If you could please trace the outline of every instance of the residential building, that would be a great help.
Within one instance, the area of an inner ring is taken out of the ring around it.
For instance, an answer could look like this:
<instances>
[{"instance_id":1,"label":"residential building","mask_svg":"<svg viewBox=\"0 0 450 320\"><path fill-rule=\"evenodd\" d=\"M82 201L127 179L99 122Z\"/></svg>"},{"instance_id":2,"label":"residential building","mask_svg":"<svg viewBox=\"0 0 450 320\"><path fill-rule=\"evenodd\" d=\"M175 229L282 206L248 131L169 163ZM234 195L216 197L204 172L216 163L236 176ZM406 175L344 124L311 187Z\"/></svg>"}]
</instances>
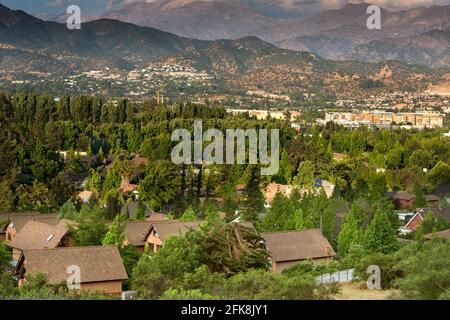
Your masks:
<instances>
[{"instance_id":1,"label":"residential building","mask_svg":"<svg viewBox=\"0 0 450 320\"><path fill-rule=\"evenodd\" d=\"M91 247L78 247L30 250L23 251L21 255L14 271L14 275L19 279L19 286L22 286L26 281L27 274L46 273L50 284L55 285L67 283L68 278L68 272L73 268L79 268L79 283L81 291L90 290L97 290L109 295L121 295L123 281L128 279L127 273L123 264L118 248L114 246L95 246Z\"/></svg>"},{"instance_id":2,"label":"residential building","mask_svg":"<svg viewBox=\"0 0 450 320\"><path fill-rule=\"evenodd\" d=\"M9 224L6 227L5 231L6 241L10 242L21 229L30 221L35 221L54 226L56 226L59 222L56 214L45 214L34 212L26 212L24 213L12 213L8 215Z\"/></svg>"},{"instance_id":3,"label":"residential building","mask_svg":"<svg viewBox=\"0 0 450 320\"><path fill-rule=\"evenodd\" d=\"M31 220L27 222L25 226L20 230L10 242L9 244L13 251L13 260L17 262L23 250L45 249L55 248L57 247L74 245L74 240L70 237L69 230L61 225L55 226Z\"/></svg>"},{"instance_id":4,"label":"residential building","mask_svg":"<svg viewBox=\"0 0 450 320\"><path fill-rule=\"evenodd\" d=\"M125 239L123 243L125 246L129 245L133 245L139 253L144 253L145 248L146 244L146 237L152 225L152 222L144 221L130 221L126 223L125 232Z\"/></svg>"},{"instance_id":5,"label":"residential building","mask_svg":"<svg viewBox=\"0 0 450 320\"><path fill-rule=\"evenodd\" d=\"M427 215L431 213L435 219L442 218L450 222L450 208L439 208L433 207L435 208L429 208L417 209L413 217L409 220L405 226L400 229L401 234L407 234L413 231L416 231L423 221Z\"/></svg>"},{"instance_id":6,"label":"residential building","mask_svg":"<svg viewBox=\"0 0 450 320\"><path fill-rule=\"evenodd\" d=\"M176 220L170 220L166 221L152 222L151 226L145 236L145 242L149 244L149 249L154 252L156 252L162 247L164 243L170 236L179 235L183 235L190 230L199 230L202 221L196 221L184 222Z\"/></svg>"},{"instance_id":7,"label":"residential building","mask_svg":"<svg viewBox=\"0 0 450 320\"><path fill-rule=\"evenodd\" d=\"M316 262L329 262L336 254L328 240L323 235L319 229L310 229L308 230L290 231L263 233L262 236L264 240L264 243L271 256L272 272L280 272L306 260L311 259Z\"/></svg>"}]
</instances>

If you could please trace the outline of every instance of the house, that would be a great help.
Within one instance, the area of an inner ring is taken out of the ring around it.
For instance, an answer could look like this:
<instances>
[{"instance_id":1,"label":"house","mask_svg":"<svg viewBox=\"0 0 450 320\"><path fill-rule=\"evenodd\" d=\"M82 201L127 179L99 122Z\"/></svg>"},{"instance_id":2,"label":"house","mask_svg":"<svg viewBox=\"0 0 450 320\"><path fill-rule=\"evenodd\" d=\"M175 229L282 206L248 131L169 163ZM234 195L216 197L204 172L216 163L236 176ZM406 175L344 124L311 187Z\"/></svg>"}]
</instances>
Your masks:
<instances>
[{"instance_id":1,"label":"house","mask_svg":"<svg viewBox=\"0 0 450 320\"><path fill-rule=\"evenodd\" d=\"M315 182L314 187L317 188L322 188L324 191L327 197L327 198L331 198L333 195L335 189L335 185L330 182L326 180L320 179L315 179Z\"/></svg>"},{"instance_id":2,"label":"house","mask_svg":"<svg viewBox=\"0 0 450 320\"><path fill-rule=\"evenodd\" d=\"M126 223L125 232L125 239L123 243L124 246L133 245L139 253L144 253L145 247L146 247L146 243L145 239L152 225L152 222L144 221L130 221Z\"/></svg>"},{"instance_id":3,"label":"house","mask_svg":"<svg viewBox=\"0 0 450 320\"><path fill-rule=\"evenodd\" d=\"M406 191L400 191L392 193L391 196L392 199L397 210L398 209L410 209L414 207L414 196L413 194Z\"/></svg>"},{"instance_id":4,"label":"house","mask_svg":"<svg viewBox=\"0 0 450 320\"><path fill-rule=\"evenodd\" d=\"M55 226L31 220L26 223L26 224L15 236L9 243L13 250L13 260L17 262L23 250L46 249L55 248L57 247L74 245L74 241L70 236L67 228L60 225Z\"/></svg>"},{"instance_id":5,"label":"house","mask_svg":"<svg viewBox=\"0 0 450 320\"><path fill-rule=\"evenodd\" d=\"M430 195L426 195L425 198L428 206L433 207L438 206L440 202L441 198L435 195L431 194Z\"/></svg>"},{"instance_id":6,"label":"house","mask_svg":"<svg viewBox=\"0 0 450 320\"><path fill-rule=\"evenodd\" d=\"M166 240L171 236L180 235L182 236L190 230L199 230L202 221L196 221L184 222L176 220L169 220L165 221L153 222L144 237L145 241L153 252L157 252Z\"/></svg>"},{"instance_id":7,"label":"house","mask_svg":"<svg viewBox=\"0 0 450 320\"><path fill-rule=\"evenodd\" d=\"M94 193L90 191L83 191L78 194L78 199L84 204L88 204Z\"/></svg>"},{"instance_id":8,"label":"house","mask_svg":"<svg viewBox=\"0 0 450 320\"><path fill-rule=\"evenodd\" d=\"M264 189L265 203L269 206L273 201L277 193L280 193L286 197L290 198L292 194L295 187L296 186L288 185L284 185L275 183L271 183Z\"/></svg>"},{"instance_id":9,"label":"house","mask_svg":"<svg viewBox=\"0 0 450 320\"><path fill-rule=\"evenodd\" d=\"M90 247L77 247L31 250L23 250L13 274L19 279L19 286L24 285L27 274L45 273L48 277L49 283L55 285L67 283L71 268L75 267L79 268L80 274L79 284L81 290L98 290L109 295L120 295L122 291L122 287L123 281L128 279L127 274L117 247L113 246L94 246Z\"/></svg>"},{"instance_id":10,"label":"house","mask_svg":"<svg viewBox=\"0 0 450 320\"><path fill-rule=\"evenodd\" d=\"M450 239L450 229L446 229L448 230L439 231L441 232L432 233L424 235L424 238L428 240L433 239L431 238L436 237L446 239Z\"/></svg>"},{"instance_id":11,"label":"house","mask_svg":"<svg viewBox=\"0 0 450 320\"><path fill-rule=\"evenodd\" d=\"M6 228L5 233L7 242L10 242L21 229L30 221L35 221L44 223L50 225L56 226L59 222L56 214L44 214L33 212L27 212L23 213L13 213L9 214L9 223Z\"/></svg>"},{"instance_id":12,"label":"house","mask_svg":"<svg viewBox=\"0 0 450 320\"><path fill-rule=\"evenodd\" d=\"M264 240L264 243L271 256L272 272L280 272L293 266L303 261L310 259L317 262L329 262L336 254L328 240L324 237L319 229L309 229L311 230L290 231L263 233L262 236Z\"/></svg>"},{"instance_id":13,"label":"house","mask_svg":"<svg viewBox=\"0 0 450 320\"><path fill-rule=\"evenodd\" d=\"M403 234L407 234L413 231L416 231L421 224L422 222L429 213L432 213L434 217L436 219L440 217L445 219L450 222L450 208L425 208L423 209L417 209L415 214L408 222L405 226L400 229L401 233Z\"/></svg>"},{"instance_id":14,"label":"house","mask_svg":"<svg viewBox=\"0 0 450 320\"><path fill-rule=\"evenodd\" d=\"M138 187L137 185L129 183L129 179L126 177L122 177L122 181L120 187L119 186L119 191L122 193L132 193L137 191Z\"/></svg>"}]
</instances>

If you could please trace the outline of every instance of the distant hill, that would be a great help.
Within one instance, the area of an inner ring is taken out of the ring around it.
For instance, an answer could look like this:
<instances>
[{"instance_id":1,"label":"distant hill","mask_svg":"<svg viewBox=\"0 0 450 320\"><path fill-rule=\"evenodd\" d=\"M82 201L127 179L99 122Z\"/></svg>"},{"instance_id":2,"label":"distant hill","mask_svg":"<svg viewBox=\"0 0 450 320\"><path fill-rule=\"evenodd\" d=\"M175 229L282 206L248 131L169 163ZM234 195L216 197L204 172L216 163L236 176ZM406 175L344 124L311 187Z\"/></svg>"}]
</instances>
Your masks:
<instances>
[{"instance_id":1,"label":"distant hill","mask_svg":"<svg viewBox=\"0 0 450 320\"><path fill-rule=\"evenodd\" d=\"M423 67L395 62L368 64L357 62L338 62L324 59L313 53L299 52L283 49L252 36L234 40L224 40L208 41L186 38L152 28L138 26L114 20L104 19L83 23L81 30L68 30L64 24L39 20L21 11L13 11L0 5L0 79L14 80L15 78L50 79L57 76L78 74L84 71L101 70L107 67L126 72L133 69L139 69L155 63L177 63L203 70L214 76L214 85L221 91L235 91L263 89L273 92L288 92L301 91L327 94L351 92L364 92L367 81L377 81L383 83L382 90L395 90L425 86L434 79L439 79L440 73Z\"/></svg>"},{"instance_id":2,"label":"distant hill","mask_svg":"<svg viewBox=\"0 0 450 320\"><path fill-rule=\"evenodd\" d=\"M161 0L159 1L132 3L119 10L107 12L101 17L120 20L167 31L186 37L211 40L222 39L233 39L249 36L255 36L283 48L300 51L309 51L328 59L359 59L358 51L364 51L364 46L373 41L380 41L386 39L390 42L395 38L415 37L433 30L444 30L450 27L450 6L436 6L391 12L382 9L382 30L369 30L366 26L368 3L348 4L341 8L318 13L308 17L301 16L299 8L307 8L307 1L296 7L292 1L278 0L221 0L213 1L187 0ZM387 59L391 56L409 64L410 60L402 51L386 55ZM429 66L442 65L431 63L429 59L419 59L418 63L423 63ZM432 50L431 56L440 54ZM395 50L396 46L390 46L390 50ZM385 55L375 54L382 59ZM292 14L286 14L290 9Z\"/></svg>"},{"instance_id":3,"label":"distant hill","mask_svg":"<svg viewBox=\"0 0 450 320\"><path fill-rule=\"evenodd\" d=\"M270 17L259 13L251 7L235 0L219 0L211 1L189 0L163 0L165 1L143 2L137 2L126 5L123 9L108 12L101 16L101 18L114 19L132 23L143 26L147 26L156 28L177 34L181 36L207 40L226 39L235 39L249 35L250 31L275 23L275 20Z\"/></svg>"}]
</instances>

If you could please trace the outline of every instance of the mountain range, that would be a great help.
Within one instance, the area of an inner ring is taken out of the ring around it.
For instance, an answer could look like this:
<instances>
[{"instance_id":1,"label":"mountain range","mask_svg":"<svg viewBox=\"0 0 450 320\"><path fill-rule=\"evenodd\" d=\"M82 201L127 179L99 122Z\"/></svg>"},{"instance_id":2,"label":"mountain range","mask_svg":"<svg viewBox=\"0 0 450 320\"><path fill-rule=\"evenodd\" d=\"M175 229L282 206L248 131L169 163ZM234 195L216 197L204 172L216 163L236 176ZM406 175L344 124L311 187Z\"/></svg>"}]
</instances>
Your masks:
<instances>
[{"instance_id":1,"label":"mountain range","mask_svg":"<svg viewBox=\"0 0 450 320\"><path fill-rule=\"evenodd\" d=\"M81 30L70 30L63 24L41 20L22 11L14 11L0 5L0 80L31 79L45 79L51 81L52 77L75 75L85 71L98 70L108 68L126 72L135 69L143 68L156 63L179 63L210 74L214 77L214 85L221 89L218 91L267 90L271 92L318 91L322 94L329 94L349 92L362 92L372 82L380 83L390 90L404 90L426 86L432 82L439 80L448 70L431 70L425 67L404 64L392 61L384 63L364 63L353 61L338 61L326 60L313 53L301 52L280 48L253 36L232 40L216 40L212 41L192 39L159 30L110 19L102 19L84 23Z\"/></svg>"},{"instance_id":2,"label":"mountain range","mask_svg":"<svg viewBox=\"0 0 450 320\"><path fill-rule=\"evenodd\" d=\"M447 35L450 28L450 6L435 6L398 11L381 10L382 24L381 30L370 30L366 27L368 3L350 4L340 7L340 2L336 1L336 9L321 11L316 1L266 0L153 0L142 2L132 2L106 12L99 17L83 17L85 22L97 19L112 19L166 31L183 37L206 40L237 39L249 36L255 36L265 41L286 49L311 52L328 59L339 60L357 60L365 62L381 62L393 59L408 63L421 64L432 67L443 67L448 65L448 53L450 49ZM64 13L55 17L41 16L41 17L64 23L68 16Z\"/></svg>"}]
</instances>

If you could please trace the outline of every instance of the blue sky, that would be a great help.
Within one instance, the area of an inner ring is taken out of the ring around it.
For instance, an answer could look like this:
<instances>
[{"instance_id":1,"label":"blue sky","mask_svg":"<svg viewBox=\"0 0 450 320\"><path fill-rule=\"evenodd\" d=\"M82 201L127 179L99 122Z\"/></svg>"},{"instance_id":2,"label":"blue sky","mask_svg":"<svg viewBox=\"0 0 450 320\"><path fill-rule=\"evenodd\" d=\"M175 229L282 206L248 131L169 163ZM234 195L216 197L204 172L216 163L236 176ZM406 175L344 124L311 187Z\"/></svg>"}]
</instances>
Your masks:
<instances>
[{"instance_id":1,"label":"blue sky","mask_svg":"<svg viewBox=\"0 0 450 320\"><path fill-rule=\"evenodd\" d=\"M71 4L81 5L80 6L85 13L90 14L99 14L105 11L108 7L110 1L106 0L0 0L0 3L10 8L15 10L20 9L25 11L29 13L43 13L58 14L64 12L67 7Z\"/></svg>"}]
</instances>

